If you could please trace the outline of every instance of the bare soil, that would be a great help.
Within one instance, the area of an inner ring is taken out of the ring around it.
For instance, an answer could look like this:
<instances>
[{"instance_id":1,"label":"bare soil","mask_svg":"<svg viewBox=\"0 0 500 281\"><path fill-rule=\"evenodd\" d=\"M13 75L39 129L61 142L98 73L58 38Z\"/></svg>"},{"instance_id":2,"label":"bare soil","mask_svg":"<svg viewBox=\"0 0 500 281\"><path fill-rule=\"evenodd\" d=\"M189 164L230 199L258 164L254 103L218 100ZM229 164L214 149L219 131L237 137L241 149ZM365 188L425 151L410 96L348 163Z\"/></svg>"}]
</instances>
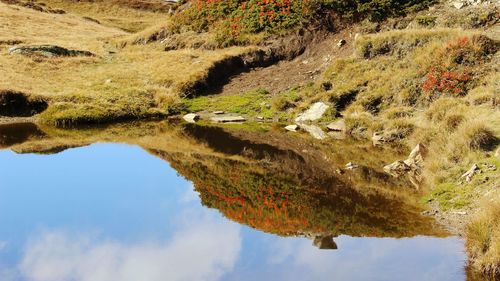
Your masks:
<instances>
[{"instance_id":1,"label":"bare soil","mask_svg":"<svg viewBox=\"0 0 500 281\"><path fill-rule=\"evenodd\" d=\"M331 34L321 35L313 40L306 48L304 52L292 60L287 60L281 61L268 67L261 67L252 69L230 78L229 82L223 86L216 94L232 95L239 94L257 89L263 89L275 94L285 91L298 86L303 86L313 81L320 79L321 75L330 63L336 59L352 55L355 35L350 28L342 30L335 34ZM339 48L338 44L341 39L346 41L345 45Z\"/></svg>"}]
</instances>

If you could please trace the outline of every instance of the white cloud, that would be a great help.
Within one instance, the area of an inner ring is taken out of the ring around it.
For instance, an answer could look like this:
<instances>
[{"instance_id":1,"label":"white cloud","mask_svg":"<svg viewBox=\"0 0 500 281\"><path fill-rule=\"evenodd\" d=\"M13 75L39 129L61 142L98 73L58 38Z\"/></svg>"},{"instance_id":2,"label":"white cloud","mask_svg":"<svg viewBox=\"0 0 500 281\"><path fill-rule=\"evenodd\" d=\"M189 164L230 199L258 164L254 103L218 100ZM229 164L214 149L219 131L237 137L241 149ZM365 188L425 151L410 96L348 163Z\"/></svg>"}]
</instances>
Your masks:
<instances>
[{"instance_id":1,"label":"white cloud","mask_svg":"<svg viewBox=\"0 0 500 281\"><path fill-rule=\"evenodd\" d=\"M193 185L188 186L185 191L180 197L180 202L183 203L190 203L195 201L199 201L199 194L195 189Z\"/></svg>"},{"instance_id":2,"label":"white cloud","mask_svg":"<svg viewBox=\"0 0 500 281\"><path fill-rule=\"evenodd\" d=\"M8 246L8 242L6 241L0 241L0 251L3 251Z\"/></svg>"},{"instance_id":3,"label":"white cloud","mask_svg":"<svg viewBox=\"0 0 500 281\"><path fill-rule=\"evenodd\" d=\"M320 250L312 246L312 241L305 239L295 239L283 240L272 248L267 261L271 266L289 264L289 270L280 274L285 275L280 277L289 281L300 280L354 280L359 281L368 280L372 281L387 280L425 280L434 281L455 280L463 276L463 268L457 268L457 264L462 264L461 256L457 252L461 247L461 242L453 238L443 239L420 237L408 239L386 239L352 238L343 236L335 239L339 246L339 250L334 251Z\"/></svg>"},{"instance_id":4,"label":"white cloud","mask_svg":"<svg viewBox=\"0 0 500 281\"><path fill-rule=\"evenodd\" d=\"M69 280L82 281L129 281L145 280L152 281L217 280L225 273L232 270L238 258L241 247L240 227L235 224L221 223L212 216L199 214L195 216L189 215L190 223L183 223L168 243L159 243L155 242L130 245L112 241L99 241L88 236L73 237L65 232L45 232L28 244L24 257L19 267L21 275L31 281L65 281Z\"/></svg>"}]
</instances>

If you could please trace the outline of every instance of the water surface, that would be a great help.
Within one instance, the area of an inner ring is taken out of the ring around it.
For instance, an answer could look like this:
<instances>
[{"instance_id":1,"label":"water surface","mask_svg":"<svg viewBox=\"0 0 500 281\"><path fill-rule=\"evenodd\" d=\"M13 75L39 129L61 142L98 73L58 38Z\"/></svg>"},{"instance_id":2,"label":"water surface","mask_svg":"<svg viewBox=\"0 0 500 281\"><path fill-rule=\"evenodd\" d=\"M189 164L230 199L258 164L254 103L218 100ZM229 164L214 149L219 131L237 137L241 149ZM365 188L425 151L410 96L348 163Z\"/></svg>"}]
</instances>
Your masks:
<instances>
[{"instance_id":1,"label":"water surface","mask_svg":"<svg viewBox=\"0 0 500 281\"><path fill-rule=\"evenodd\" d=\"M17 154L9 150L0 151L0 281L32 281L187 280L424 280L448 281L465 280L464 266L466 261L462 241L433 230L425 219L417 217L411 207L377 194L364 195L355 190L334 191L334 187L323 190L306 188L327 184L326 176L300 168L300 181L284 171L308 159L289 150L239 144L246 147L244 154L237 146L228 147L221 134L222 146L211 145L206 131L191 132L187 129L187 135L197 135L196 142L205 139L202 146L191 142L187 151L172 144L166 149L160 144L164 137L139 141L146 150L135 145L98 143L49 155L33 154ZM337 179L333 184L340 189L343 179ZM38 132L36 138L38 148L48 142L38 143L40 136ZM392 206L399 206L402 210L387 211ZM275 167L271 164L279 159L281 163ZM16 140L9 137L9 144Z\"/></svg>"}]
</instances>

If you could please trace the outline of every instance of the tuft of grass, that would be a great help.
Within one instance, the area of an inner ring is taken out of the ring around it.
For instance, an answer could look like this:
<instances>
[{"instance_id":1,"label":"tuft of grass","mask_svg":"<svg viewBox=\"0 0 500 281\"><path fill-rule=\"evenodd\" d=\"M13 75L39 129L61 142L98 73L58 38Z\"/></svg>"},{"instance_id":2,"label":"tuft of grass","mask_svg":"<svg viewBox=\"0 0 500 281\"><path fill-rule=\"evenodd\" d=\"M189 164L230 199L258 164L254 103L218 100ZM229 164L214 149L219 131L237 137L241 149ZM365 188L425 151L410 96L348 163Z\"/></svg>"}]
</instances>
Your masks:
<instances>
[{"instance_id":1,"label":"tuft of grass","mask_svg":"<svg viewBox=\"0 0 500 281\"><path fill-rule=\"evenodd\" d=\"M483 203L481 210L473 219L471 223L468 225L466 235L466 245L467 251L470 257L470 262L473 267L479 271L483 272L486 276L494 278L496 277L500 277L500 197L498 197Z\"/></svg>"},{"instance_id":2,"label":"tuft of grass","mask_svg":"<svg viewBox=\"0 0 500 281\"><path fill-rule=\"evenodd\" d=\"M355 49L358 57L367 58L373 58L382 55L394 55L401 58L408 54L418 47L421 47L431 42L440 41L445 41L464 34L464 31L456 29L449 29L441 28L439 29L423 29L401 30L397 30L375 34L364 35L358 38L355 42Z\"/></svg>"}]
</instances>

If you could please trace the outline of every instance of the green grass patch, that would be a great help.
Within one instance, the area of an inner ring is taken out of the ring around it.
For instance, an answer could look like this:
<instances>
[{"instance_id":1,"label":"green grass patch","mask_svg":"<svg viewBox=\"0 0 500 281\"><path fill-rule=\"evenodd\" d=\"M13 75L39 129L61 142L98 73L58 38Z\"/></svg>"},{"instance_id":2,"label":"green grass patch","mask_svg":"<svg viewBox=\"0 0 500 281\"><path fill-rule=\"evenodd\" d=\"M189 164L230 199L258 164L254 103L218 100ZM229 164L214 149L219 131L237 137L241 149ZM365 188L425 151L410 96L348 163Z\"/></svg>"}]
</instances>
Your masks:
<instances>
[{"instance_id":1,"label":"green grass patch","mask_svg":"<svg viewBox=\"0 0 500 281\"><path fill-rule=\"evenodd\" d=\"M232 113L244 115L248 117L253 117L260 116L266 118L277 118L280 120L284 120L291 117L291 108L295 107L294 103L299 96L297 91L292 90L274 97L268 92L264 90L257 90L238 95L224 95L206 96L189 99L183 101L183 112L186 113L190 112L213 111L224 111L228 113Z\"/></svg>"},{"instance_id":2,"label":"green grass patch","mask_svg":"<svg viewBox=\"0 0 500 281\"><path fill-rule=\"evenodd\" d=\"M474 187L471 185L460 186L453 183L446 182L448 183L442 183L438 185L434 189L431 194L424 198L425 202L430 203L428 202L436 201L444 212L453 209L460 209L470 205L472 201L472 196Z\"/></svg>"}]
</instances>

